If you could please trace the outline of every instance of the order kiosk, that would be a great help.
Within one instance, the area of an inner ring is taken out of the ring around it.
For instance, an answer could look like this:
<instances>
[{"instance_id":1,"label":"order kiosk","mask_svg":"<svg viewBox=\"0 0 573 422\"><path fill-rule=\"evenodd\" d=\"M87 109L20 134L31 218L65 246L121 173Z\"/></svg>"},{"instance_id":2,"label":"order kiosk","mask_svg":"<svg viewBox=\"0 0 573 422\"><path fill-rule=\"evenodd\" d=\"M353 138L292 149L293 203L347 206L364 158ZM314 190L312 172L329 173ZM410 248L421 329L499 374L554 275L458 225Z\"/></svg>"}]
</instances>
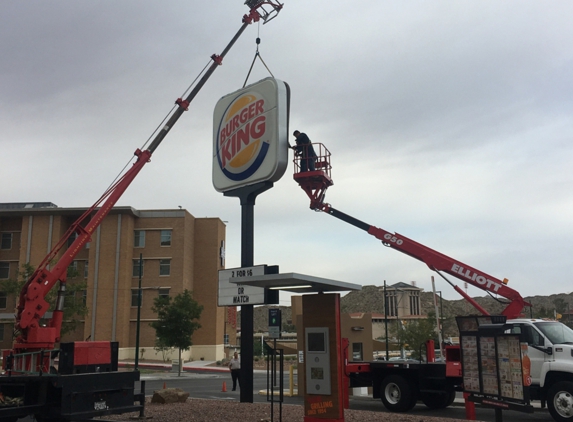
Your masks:
<instances>
[{"instance_id":1,"label":"order kiosk","mask_svg":"<svg viewBox=\"0 0 573 422\"><path fill-rule=\"evenodd\" d=\"M306 356L305 363L306 393L313 395L328 395L332 393L330 370L330 356L328 344L329 340L329 331L328 327L310 327L305 329L305 352Z\"/></svg>"},{"instance_id":2,"label":"order kiosk","mask_svg":"<svg viewBox=\"0 0 573 422\"><path fill-rule=\"evenodd\" d=\"M302 299L302 314L304 338L303 348L304 352L304 422L344 421L343 394L344 394L342 364L342 354L340 324L340 294L336 293L304 295Z\"/></svg>"},{"instance_id":3,"label":"order kiosk","mask_svg":"<svg viewBox=\"0 0 573 422\"><path fill-rule=\"evenodd\" d=\"M294 273L270 274L235 278L230 282L239 285L246 285L287 291L302 295L302 328L297 323L297 333L303 340L302 353L299 357L299 369L299 392L304 389L304 422L344 422L344 399L345 387L343 383L342 347L340 313L340 294L335 292L362 290L360 285Z\"/></svg>"}]
</instances>

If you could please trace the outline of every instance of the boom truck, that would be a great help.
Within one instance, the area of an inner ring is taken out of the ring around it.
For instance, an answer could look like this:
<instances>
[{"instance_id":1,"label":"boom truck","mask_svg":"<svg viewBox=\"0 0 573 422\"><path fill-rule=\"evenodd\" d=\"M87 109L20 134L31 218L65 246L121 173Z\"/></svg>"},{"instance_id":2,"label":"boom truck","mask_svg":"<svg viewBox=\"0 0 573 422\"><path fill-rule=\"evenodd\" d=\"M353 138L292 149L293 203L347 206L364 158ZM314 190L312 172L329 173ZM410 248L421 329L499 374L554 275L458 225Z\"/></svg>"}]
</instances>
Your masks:
<instances>
[{"instance_id":1,"label":"boom truck","mask_svg":"<svg viewBox=\"0 0 573 422\"><path fill-rule=\"evenodd\" d=\"M177 99L173 108L147 148L135 150L136 160L130 168L110 186L97 202L86 211L73 223L24 284L17 302L14 331L15 339L12 350L3 350L3 373L0 377L0 422L14 422L23 417L33 415L37 421L44 422L87 420L107 415L138 411L143 416L145 396L145 383L141 383L141 393L134 394L135 382L139 380L139 372L118 372L118 343L109 341L87 341L83 342L59 343L63 316L67 269L82 248L90 241L92 235L151 157L156 149L218 66L222 64L222 60L249 24L263 20L263 24L275 18L284 5L274 1L246 0L249 12L243 16L241 27L220 55L211 55L213 62L186 97ZM59 287L54 309L50 318L44 318L50 306L45 298L57 283Z\"/></svg>"},{"instance_id":2,"label":"boom truck","mask_svg":"<svg viewBox=\"0 0 573 422\"><path fill-rule=\"evenodd\" d=\"M560 422L573 422L573 330L558 321L525 318L522 313L525 306L532 307L518 292L509 287L507 278L502 280L423 245L398 233L393 233L366 223L336 209L324 201L326 191L333 183L330 151L321 143L313 143L316 159L302 153L294 157L294 179L310 198L310 209L328 214L367 232L387 246L425 263L431 270L436 272L484 316L490 314L442 273L448 274L485 291L491 296L496 295L506 299L503 303L505 307L501 314L508 317L503 328L507 334L520 334L520 340L527 343L528 358L531 362L529 395L532 400L539 400L543 408L547 407L554 420ZM403 361L348 362L348 343L346 339L342 346L344 353L344 372L351 387L372 387L374 399L379 397L389 411L404 412L410 410L419 399L429 408L444 408L453 403L456 391L462 391L462 364L459 346L445 346L445 362L435 362L433 346L426 345L426 360L414 363ZM301 160L315 159L315 171L300 171L312 167L301 165Z\"/></svg>"}]
</instances>

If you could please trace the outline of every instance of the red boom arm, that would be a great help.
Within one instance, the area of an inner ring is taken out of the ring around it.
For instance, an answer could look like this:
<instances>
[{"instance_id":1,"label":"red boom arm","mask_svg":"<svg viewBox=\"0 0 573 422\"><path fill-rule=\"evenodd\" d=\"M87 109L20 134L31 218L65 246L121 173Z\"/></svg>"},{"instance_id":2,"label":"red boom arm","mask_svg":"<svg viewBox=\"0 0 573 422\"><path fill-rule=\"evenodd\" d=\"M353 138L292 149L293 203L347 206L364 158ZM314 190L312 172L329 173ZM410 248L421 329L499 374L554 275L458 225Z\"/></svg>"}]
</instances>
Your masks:
<instances>
[{"instance_id":1,"label":"red boom arm","mask_svg":"<svg viewBox=\"0 0 573 422\"><path fill-rule=\"evenodd\" d=\"M44 349L52 349L59 340L63 314L63 304L67 269L79 252L91 238L92 234L105 218L146 163L150 161L152 154L162 141L218 66L222 64L222 60L249 24L262 20L266 23L274 18L282 8L282 4L272 1L251 0L245 3L250 9L249 13L243 16L241 27L220 55L211 55L213 62L185 99L179 98L175 102L178 106L172 113L145 151L138 150L134 153L138 158L131 168L89 209L71 226L53 249L44 259L23 287L19 298L16 315L15 330L18 334L14 347L15 353ZM44 298L59 280L60 290L53 315L47 326L40 326L40 321L50 306ZM52 269L48 269L51 262L55 260L73 233L78 234L73 243L66 249ZM85 226L83 224L93 213L93 216Z\"/></svg>"},{"instance_id":2,"label":"red boom arm","mask_svg":"<svg viewBox=\"0 0 573 422\"><path fill-rule=\"evenodd\" d=\"M79 252L90 239L94 230L99 226L142 168L149 160L152 152L136 150L135 154L138 158L131 168L125 173L117 183L113 186L88 210L71 226L59 242L37 268L22 289L17 307L16 322L16 329L20 334L14 346L15 351L32 348L53 348L54 343L59 341L63 310L63 295L65 291L65 281L67 269ZM47 327L40 327L39 321L48 309L49 305L45 300L46 296L58 280L62 281L56 307L51 320ZM48 270L48 266L62 248L73 233L78 233L77 237L51 270ZM105 199L103 206L98 210L85 227L80 226Z\"/></svg>"},{"instance_id":3,"label":"red boom arm","mask_svg":"<svg viewBox=\"0 0 573 422\"><path fill-rule=\"evenodd\" d=\"M326 191L333 183L331 176L330 151L320 143L313 143L314 150L318 152L315 162L317 168L313 171L301 171L300 161L301 157L295 156L293 161L295 170L294 179L309 196L311 209L323 211L350 224L367 232L381 241L385 245L397 250L425 263L430 269L435 271L443 277L442 272L447 273L481 289L508 299L509 303L502 313L509 318L516 318L520 316L524 306L532 306L525 301L517 291L507 287L507 280L502 281L490 275L425 246L397 233L392 233L368 224L335 209L323 202ZM452 286L482 314L488 315L487 311L461 289L446 279Z\"/></svg>"},{"instance_id":4,"label":"red boom arm","mask_svg":"<svg viewBox=\"0 0 573 422\"><path fill-rule=\"evenodd\" d=\"M333 208L328 204L322 204L321 210L329 214L364 230L381 241L385 245L397 250L425 263L432 270L447 273L483 290L496 294L509 300L507 307L501 313L509 318L516 318L520 316L524 307L531 305L525 301L518 292L506 286L507 280L502 281L488 274L423 245L402 235L371 226ZM488 312L458 287L453 287L483 314L488 315Z\"/></svg>"}]
</instances>

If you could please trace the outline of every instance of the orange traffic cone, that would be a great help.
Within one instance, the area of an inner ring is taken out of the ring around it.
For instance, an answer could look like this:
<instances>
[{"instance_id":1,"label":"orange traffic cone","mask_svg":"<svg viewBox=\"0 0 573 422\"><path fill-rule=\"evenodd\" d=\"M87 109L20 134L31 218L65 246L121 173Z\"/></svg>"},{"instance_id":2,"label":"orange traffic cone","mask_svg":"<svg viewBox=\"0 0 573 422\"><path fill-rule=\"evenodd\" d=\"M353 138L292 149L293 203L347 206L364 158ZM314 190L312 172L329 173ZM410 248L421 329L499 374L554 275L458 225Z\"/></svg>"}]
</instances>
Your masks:
<instances>
[{"instance_id":1,"label":"orange traffic cone","mask_svg":"<svg viewBox=\"0 0 573 422\"><path fill-rule=\"evenodd\" d=\"M223 381L222 390L222 392L227 392L226 383L227 382Z\"/></svg>"}]
</instances>

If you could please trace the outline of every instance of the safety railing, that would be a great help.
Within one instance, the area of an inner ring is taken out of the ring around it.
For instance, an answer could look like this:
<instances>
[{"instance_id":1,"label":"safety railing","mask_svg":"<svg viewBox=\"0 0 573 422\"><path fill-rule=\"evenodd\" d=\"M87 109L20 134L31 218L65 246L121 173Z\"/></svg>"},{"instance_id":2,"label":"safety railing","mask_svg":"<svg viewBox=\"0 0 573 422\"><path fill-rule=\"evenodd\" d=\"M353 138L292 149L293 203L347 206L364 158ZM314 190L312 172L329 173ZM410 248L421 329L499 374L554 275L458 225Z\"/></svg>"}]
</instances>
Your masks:
<instances>
[{"instance_id":1,"label":"safety railing","mask_svg":"<svg viewBox=\"0 0 573 422\"><path fill-rule=\"evenodd\" d=\"M331 178L331 152L321 143L313 143L308 145L294 146L295 154L293 161L294 163L294 169L295 175L306 176L302 173L313 172L321 172L325 177Z\"/></svg>"}]
</instances>

